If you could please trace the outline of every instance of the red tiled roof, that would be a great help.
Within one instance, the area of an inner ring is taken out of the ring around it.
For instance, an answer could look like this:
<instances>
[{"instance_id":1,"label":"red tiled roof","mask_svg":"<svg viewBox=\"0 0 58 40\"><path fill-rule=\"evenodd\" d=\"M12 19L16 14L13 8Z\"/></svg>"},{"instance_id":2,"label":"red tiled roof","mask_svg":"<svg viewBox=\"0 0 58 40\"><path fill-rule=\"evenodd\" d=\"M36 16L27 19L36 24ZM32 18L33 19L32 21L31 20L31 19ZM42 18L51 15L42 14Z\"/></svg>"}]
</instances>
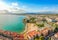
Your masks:
<instances>
[{"instance_id":1,"label":"red tiled roof","mask_svg":"<svg viewBox=\"0 0 58 40\"><path fill-rule=\"evenodd\" d=\"M30 35L28 36L32 37L38 34L40 35L42 33L35 31L37 30L35 30L30 32L26 35Z\"/></svg>"},{"instance_id":2,"label":"red tiled roof","mask_svg":"<svg viewBox=\"0 0 58 40\"><path fill-rule=\"evenodd\" d=\"M48 32L50 29L51 28L46 28L40 31L43 33Z\"/></svg>"},{"instance_id":3,"label":"red tiled roof","mask_svg":"<svg viewBox=\"0 0 58 40\"><path fill-rule=\"evenodd\" d=\"M54 36L57 38L58 38L58 31Z\"/></svg>"},{"instance_id":4,"label":"red tiled roof","mask_svg":"<svg viewBox=\"0 0 58 40\"><path fill-rule=\"evenodd\" d=\"M0 30L0 33L3 33L5 35L9 35L14 38L16 37L17 39L21 38L19 39L24 39L24 38L23 34L17 34L16 32L12 32Z\"/></svg>"},{"instance_id":5,"label":"red tiled roof","mask_svg":"<svg viewBox=\"0 0 58 40\"><path fill-rule=\"evenodd\" d=\"M49 29L51 32L51 28L43 28L45 29L41 30L41 32L44 36L48 35Z\"/></svg>"}]
</instances>

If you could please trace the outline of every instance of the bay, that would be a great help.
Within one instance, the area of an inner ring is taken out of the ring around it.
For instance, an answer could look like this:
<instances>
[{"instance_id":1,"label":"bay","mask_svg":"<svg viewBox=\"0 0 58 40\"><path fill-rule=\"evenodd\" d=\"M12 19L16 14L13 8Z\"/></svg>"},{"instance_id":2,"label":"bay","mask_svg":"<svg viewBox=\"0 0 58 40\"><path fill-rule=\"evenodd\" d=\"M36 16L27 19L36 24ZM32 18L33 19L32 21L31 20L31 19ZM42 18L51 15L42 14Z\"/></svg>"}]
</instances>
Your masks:
<instances>
[{"instance_id":1,"label":"bay","mask_svg":"<svg viewBox=\"0 0 58 40\"><path fill-rule=\"evenodd\" d=\"M0 15L0 30L2 30L14 32L20 33L24 31L25 27L25 24L23 22L23 18L24 20L25 16L20 15L22 16L16 15Z\"/></svg>"}]
</instances>

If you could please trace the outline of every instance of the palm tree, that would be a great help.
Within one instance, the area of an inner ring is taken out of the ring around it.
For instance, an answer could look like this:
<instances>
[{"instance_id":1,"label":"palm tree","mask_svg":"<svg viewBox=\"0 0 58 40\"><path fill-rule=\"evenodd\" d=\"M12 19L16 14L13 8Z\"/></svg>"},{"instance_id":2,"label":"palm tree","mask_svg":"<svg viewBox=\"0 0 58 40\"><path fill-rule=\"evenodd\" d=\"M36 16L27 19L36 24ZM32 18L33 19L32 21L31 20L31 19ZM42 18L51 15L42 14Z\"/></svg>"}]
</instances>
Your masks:
<instances>
[{"instance_id":1,"label":"palm tree","mask_svg":"<svg viewBox=\"0 0 58 40\"><path fill-rule=\"evenodd\" d=\"M55 33L58 32L58 27L56 27L54 31Z\"/></svg>"},{"instance_id":2,"label":"palm tree","mask_svg":"<svg viewBox=\"0 0 58 40\"><path fill-rule=\"evenodd\" d=\"M41 37L40 35L39 40L45 40L45 39L42 35Z\"/></svg>"},{"instance_id":3,"label":"palm tree","mask_svg":"<svg viewBox=\"0 0 58 40\"><path fill-rule=\"evenodd\" d=\"M34 40L39 40L39 36L37 34L35 38L34 36Z\"/></svg>"}]
</instances>

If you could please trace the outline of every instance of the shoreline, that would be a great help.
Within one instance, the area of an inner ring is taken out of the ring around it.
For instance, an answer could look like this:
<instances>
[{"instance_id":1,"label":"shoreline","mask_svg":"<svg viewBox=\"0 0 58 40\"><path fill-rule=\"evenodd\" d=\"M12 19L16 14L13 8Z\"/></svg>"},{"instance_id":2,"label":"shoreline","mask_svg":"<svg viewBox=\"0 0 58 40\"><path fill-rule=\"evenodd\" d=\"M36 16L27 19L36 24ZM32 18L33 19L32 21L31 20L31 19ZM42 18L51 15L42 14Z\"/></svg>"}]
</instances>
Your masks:
<instances>
[{"instance_id":1,"label":"shoreline","mask_svg":"<svg viewBox=\"0 0 58 40\"><path fill-rule=\"evenodd\" d=\"M24 31L19 34L25 34L25 33L27 30L27 23L24 30Z\"/></svg>"},{"instance_id":2,"label":"shoreline","mask_svg":"<svg viewBox=\"0 0 58 40\"><path fill-rule=\"evenodd\" d=\"M38 30L38 27L33 23L26 23L25 29L22 33L21 31L21 34L24 34L33 30Z\"/></svg>"}]
</instances>

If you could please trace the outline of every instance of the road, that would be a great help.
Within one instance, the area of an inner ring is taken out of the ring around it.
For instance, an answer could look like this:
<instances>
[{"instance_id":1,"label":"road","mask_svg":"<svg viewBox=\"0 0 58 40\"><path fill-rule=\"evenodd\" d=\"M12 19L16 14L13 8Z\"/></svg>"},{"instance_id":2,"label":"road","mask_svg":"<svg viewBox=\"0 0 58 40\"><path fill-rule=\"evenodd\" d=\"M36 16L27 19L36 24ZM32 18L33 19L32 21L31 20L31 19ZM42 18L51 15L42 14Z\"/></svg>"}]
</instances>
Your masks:
<instances>
[{"instance_id":1,"label":"road","mask_svg":"<svg viewBox=\"0 0 58 40\"><path fill-rule=\"evenodd\" d=\"M55 34L53 31L52 33L50 33L46 38L45 36L45 40L49 40L47 39Z\"/></svg>"}]
</instances>

